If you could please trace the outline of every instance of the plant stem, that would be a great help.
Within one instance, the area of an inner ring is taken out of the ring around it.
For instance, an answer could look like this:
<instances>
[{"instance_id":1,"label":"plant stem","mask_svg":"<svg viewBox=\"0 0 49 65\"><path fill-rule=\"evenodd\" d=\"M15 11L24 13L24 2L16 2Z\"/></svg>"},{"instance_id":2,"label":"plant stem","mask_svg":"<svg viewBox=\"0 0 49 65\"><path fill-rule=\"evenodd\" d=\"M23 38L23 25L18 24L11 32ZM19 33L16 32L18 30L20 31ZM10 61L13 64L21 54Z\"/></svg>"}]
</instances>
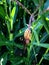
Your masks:
<instances>
[{"instance_id":1,"label":"plant stem","mask_svg":"<svg viewBox=\"0 0 49 65\"><path fill-rule=\"evenodd\" d=\"M11 29L9 30L11 30L9 36L10 41L13 41L13 33L11 33L12 30L13 32L13 20L12 19L10 20L11 24L10 22ZM11 14L11 0L10 0L9 7L9 14Z\"/></svg>"},{"instance_id":2,"label":"plant stem","mask_svg":"<svg viewBox=\"0 0 49 65\"><path fill-rule=\"evenodd\" d=\"M43 55L42 58L40 60L38 65L40 65L44 58L43 59ZM48 53L49 49L49 47L44 54L44 55Z\"/></svg>"}]
</instances>

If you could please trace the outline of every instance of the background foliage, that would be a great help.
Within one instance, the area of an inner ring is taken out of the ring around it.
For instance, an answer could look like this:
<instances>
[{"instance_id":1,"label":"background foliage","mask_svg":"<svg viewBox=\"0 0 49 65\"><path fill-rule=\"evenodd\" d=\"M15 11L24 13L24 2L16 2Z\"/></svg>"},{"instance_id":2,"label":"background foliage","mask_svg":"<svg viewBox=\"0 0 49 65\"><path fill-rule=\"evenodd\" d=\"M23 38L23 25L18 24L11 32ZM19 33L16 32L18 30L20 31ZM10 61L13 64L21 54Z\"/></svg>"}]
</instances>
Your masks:
<instances>
[{"instance_id":1,"label":"background foliage","mask_svg":"<svg viewBox=\"0 0 49 65\"><path fill-rule=\"evenodd\" d=\"M48 61L49 63L49 0L21 0L17 1L17 0L16 1L12 0L0 0L0 65L49 65ZM38 7L38 9L34 15L35 20L32 22L31 26L32 36L31 40L28 45L25 44L24 37L24 33L27 28L28 28L27 24L29 24L29 21L30 17L32 14L37 9Z\"/></svg>"}]
</instances>

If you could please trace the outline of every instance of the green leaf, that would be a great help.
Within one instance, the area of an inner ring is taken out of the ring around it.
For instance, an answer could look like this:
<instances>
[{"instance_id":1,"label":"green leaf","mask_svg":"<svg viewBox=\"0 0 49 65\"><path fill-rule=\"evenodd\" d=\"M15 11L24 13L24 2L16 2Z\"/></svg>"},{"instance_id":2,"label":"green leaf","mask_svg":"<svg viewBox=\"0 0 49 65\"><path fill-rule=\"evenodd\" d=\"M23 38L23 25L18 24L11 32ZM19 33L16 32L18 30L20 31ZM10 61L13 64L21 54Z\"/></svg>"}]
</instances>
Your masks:
<instances>
[{"instance_id":1,"label":"green leaf","mask_svg":"<svg viewBox=\"0 0 49 65\"><path fill-rule=\"evenodd\" d=\"M39 4L39 0L33 0L34 3L37 7Z\"/></svg>"},{"instance_id":2,"label":"green leaf","mask_svg":"<svg viewBox=\"0 0 49 65\"><path fill-rule=\"evenodd\" d=\"M0 2L1 6L3 3L1 0Z\"/></svg>"},{"instance_id":3,"label":"green leaf","mask_svg":"<svg viewBox=\"0 0 49 65\"><path fill-rule=\"evenodd\" d=\"M49 38L49 34L48 36L47 32L45 32L40 40L40 42L44 42Z\"/></svg>"},{"instance_id":4,"label":"green leaf","mask_svg":"<svg viewBox=\"0 0 49 65\"><path fill-rule=\"evenodd\" d=\"M27 28L27 26L19 30L19 32L15 35L14 39L20 36L22 36Z\"/></svg>"},{"instance_id":5,"label":"green leaf","mask_svg":"<svg viewBox=\"0 0 49 65\"><path fill-rule=\"evenodd\" d=\"M40 43L39 40L38 33L34 30L33 30L35 38L38 44Z\"/></svg>"},{"instance_id":6,"label":"green leaf","mask_svg":"<svg viewBox=\"0 0 49 65\"><path fill-rule=\"evenodd\" d=\"M5 46L3 45L9 46L13 46L13 43L9 41L3 40L4 41L0 41L0 46Z\"/></svg>"},{"instance_id":7,"label":"green leaf","mask_svg":"<svg viewBox=\"0 0 49 65\"><path fill-rule=\"evenodd\" d=\"M10 58L9 58L12 64L13 65L18 65L22 63L23 63L23 58L19 56L14 57L16 56L10 56Z\"/></svg>"},{"instance_id":8,"label":"green leaf","mask_svg":"<svg viewBox=\"0 0 49 65\"><path fill-rule=\"evenodd\" d=\"M25 46L18 44L17 44L14 42L9 41L5 40L4 41L0 41L0 47L5 45L6 46L13 47L14 46L19 48L23 48Z\"/></svg>"},{"instance_id":9,"label":"green leaf","mask_svg":"<svg viewBox=\"0 0 49 65\"><path fill-rule=\"evenodd\" d=\"M10 14L10 20L11 28L13 28L13 23L15 20L16 14L17 16L16 11L16 3L14 3L14 6Z\"/></svg>"},{"instance_id":10,"label":"green leaf","mask_svg":"<svg viewBox=\"0 0 49 65\"><path fill-rule=\"evenodd\" d=\"M4 53L0 58L0 64L2 65L6 65L7 61L7 54L9 53Z\"/></svg>"},{"instance_id":11,"label":"green leaf","mask_svg":"<svg viewBox=\"0 0 49 65\"><path fill-rule=\"evenodd\" d=\"M49 6L49 0L46 0L45 4L44 5L44 9L47 9Z\"/></svg>"},{"instance_id":12,"label":"green leaf","mask_svg":"<svg viewBox=\"0 0 49 65\"><path fill-rule=\"evenodd\" d=\"M41 43L39 44L34 42L33 45L46 48L49 48L49 44L47 43Z\"/></svg>"},{"instance_id":13,"label":"green leaf","mask_svg":"<svg viewBox=\"0 0 49 65\"><path fill-rule=\"evenodd\" d=\"M0 16L2 16L2 18L5 18L5 14L6 15L4 10L2 6L0 6Z\"/></svg>"},{"instance_id":14,"label":"green leaf","mask_svg":"<svg viewBox=\"0 0 49 65\"><path fill-rule=\"evenodd\" d=\"M44 58L45 59L49 61L49 53L48 53L43 56Z\"/></svg>"},{"instance_id":15,"label":"green leaf","mask_svg":"<svg viewBox=\"0 0 49 65\"><path fill-rule=\"evenodd\" d=\"M6 40L5 36L4 36L3 32L0 32L0 41L5 40Z\"/></svg>"},{"instance_id":16,"label":"green leaf","mask_svg":"<svg viewBox=\"0 0 49 65\"><path fill-rule=\"evenodd\" d=\"M43 21L40 16L39 18L38 16L37 21L36 19L34 23L32 23L32 28L31 26L32 30L33 30L33 29L37 31L39 33L43 26L42 20Z\"/></svg>"},{"instance_id":17,"label":"green leaf","mask_svg":"<svg viewBox=\"0 0 49 65\"><path fill-rule=\"evenodd\" d=\"M49 35L49 26L47 22L48 21L43 20L43 23L46 30Z\"/></svg>"}]
</instances>

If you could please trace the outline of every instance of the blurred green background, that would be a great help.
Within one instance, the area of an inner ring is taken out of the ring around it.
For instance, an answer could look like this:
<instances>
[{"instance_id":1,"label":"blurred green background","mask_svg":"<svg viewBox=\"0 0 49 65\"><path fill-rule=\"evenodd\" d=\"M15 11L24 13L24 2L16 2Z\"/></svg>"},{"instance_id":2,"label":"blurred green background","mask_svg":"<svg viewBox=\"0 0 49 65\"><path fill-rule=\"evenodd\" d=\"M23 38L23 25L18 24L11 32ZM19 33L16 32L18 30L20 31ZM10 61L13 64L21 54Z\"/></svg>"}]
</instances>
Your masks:
<instances>
[{"instance_id":1,"label":"blurred green background","mask_svg":"<svg viewBox=\"0 0 49 65\"><path fill-rule=\"evenodd\" d=\"M0 65L49 65L49 0L0 0ZM35 19L31 24L30 28L31 32L31 39L29 43L27 44L25 43L24 34L25 30L29 27L27 26L29 23L30 18L33 12L34 16L34 20ZM37 12L36 10L37 8Z\"/></svg>"}]
</instances>

